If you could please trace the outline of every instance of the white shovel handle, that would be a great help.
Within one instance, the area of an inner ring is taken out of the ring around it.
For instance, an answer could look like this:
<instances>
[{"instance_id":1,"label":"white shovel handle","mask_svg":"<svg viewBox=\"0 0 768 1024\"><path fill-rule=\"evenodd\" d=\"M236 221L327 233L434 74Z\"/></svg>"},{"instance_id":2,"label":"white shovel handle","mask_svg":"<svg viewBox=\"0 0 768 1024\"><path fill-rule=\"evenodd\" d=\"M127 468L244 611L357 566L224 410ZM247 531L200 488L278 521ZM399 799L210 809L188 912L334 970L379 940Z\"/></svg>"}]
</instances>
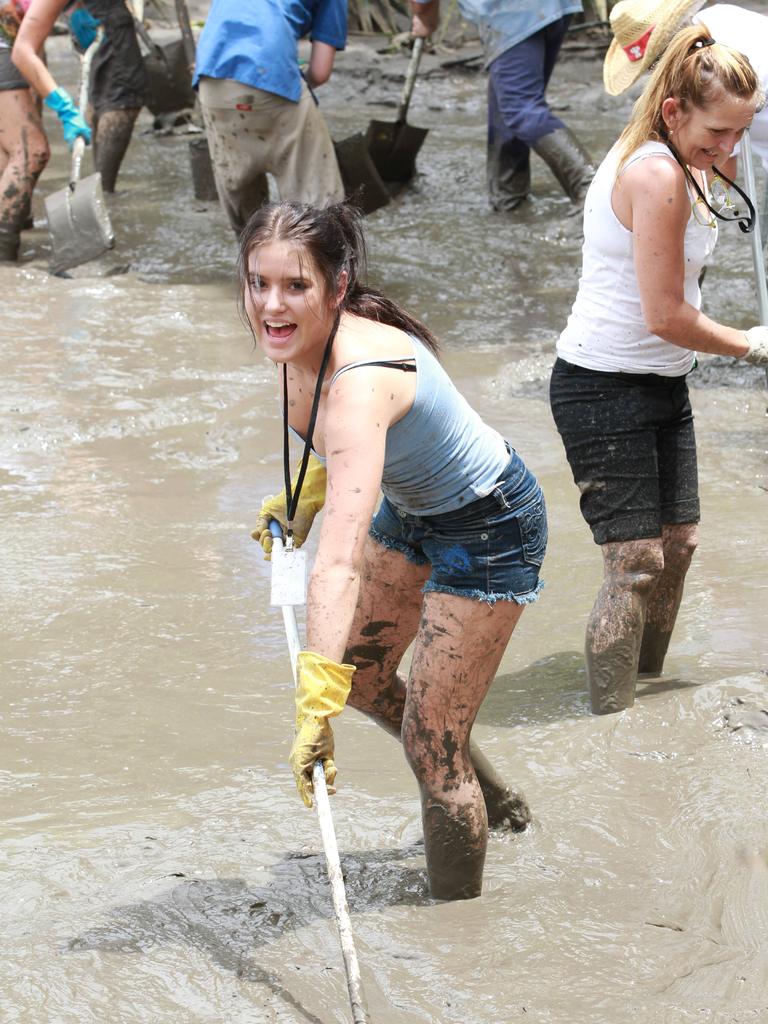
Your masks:
<instances>
[{"instance_id":1,"label":"white shovel handle","mask_svg":"<svg viewBox=\"0 0 768 1024\"><path fill-rule=\"evenodd\" d=\"M347 984L354 1024L370 1024L362 988L359 964L354 943L351 923L324 771L323 762L318 760L314 765L312 776L315 804L317 811L335 915L347 980ZM281 606L294 681L295 686L297 682L297 658L301 648L294 605ZM277 520L271 520L270 527L274 547L283 548L282 528Z\"/></svg>"},{"instance_id":2,"label":"white shovel handle","mask_svg":"<svg viewBox=\"0 0 768 1024\"><path fill-rule=\"evenodd\" d=\"M93 58L103 39L104 35L103 25L99 25L94 39L84 52L81 58L78 104L81 115L85 117L88 105L90 78L90 70ZM71 168L70 184L74 185L79 179L82 159L86 144L83 136L78 136L73 144Z\"/></svg>"}]
</instances>

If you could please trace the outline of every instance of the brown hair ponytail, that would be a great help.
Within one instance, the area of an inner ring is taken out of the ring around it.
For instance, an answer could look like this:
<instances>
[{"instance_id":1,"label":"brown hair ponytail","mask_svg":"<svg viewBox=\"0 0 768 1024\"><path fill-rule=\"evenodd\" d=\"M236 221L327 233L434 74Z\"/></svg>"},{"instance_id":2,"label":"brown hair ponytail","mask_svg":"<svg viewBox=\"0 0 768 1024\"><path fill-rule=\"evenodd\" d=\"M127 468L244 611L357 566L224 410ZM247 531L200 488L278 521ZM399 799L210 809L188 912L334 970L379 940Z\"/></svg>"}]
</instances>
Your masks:
<instances>
[{"instance_id":1,"label":"brown hair ponytail","mask_svg":"<svg viewBox=\"0 0 768 1024\"><path fill-rule=\"evenodd\" d=\"M241 234L238 259L239 303L241 317L248 323L244 301L249 285L249 258L253 250L267 243L278 241L290 242L306 252L323 281L328 295L336 295L342 273L347 273L347 287L339 309L361 317L395 327L419 338L435 355L438 351L438 341L428 328L398 304L366 283L366 250L361 213L349 203L343 202L322 208L291 202L282 202L264 205L252 215Z\"/></svg>"}]
</instances>

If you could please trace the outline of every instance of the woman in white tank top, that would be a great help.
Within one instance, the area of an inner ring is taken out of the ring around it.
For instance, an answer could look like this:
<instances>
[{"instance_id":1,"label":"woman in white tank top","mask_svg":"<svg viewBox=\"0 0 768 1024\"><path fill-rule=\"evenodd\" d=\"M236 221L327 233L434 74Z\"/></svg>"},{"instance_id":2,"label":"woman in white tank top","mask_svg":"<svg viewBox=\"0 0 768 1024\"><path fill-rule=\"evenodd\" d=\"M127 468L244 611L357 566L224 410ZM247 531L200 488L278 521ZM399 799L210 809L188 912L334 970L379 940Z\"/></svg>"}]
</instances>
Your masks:
<instances>
[{"instance_id":1,"label":"woman in white tank top","mask_svg":"<svg viewBox=\"0 0 768 1024\"><path fill-rule=\"evenodd\" d=\"M581 510L603 552L604 579L586 629L586 662L593 712L602 714L625 709L633 704L638 673L660 674L677 613L685 579L696 544L699 514L695 440L685 377L694 364L696 351L741 357L758 365L768 365L768 327L756 327L747 332L716 323L700 311L699 277L717 238L718 196L731 200L724 183L733 172L730 156L762 99L756 74L744 56L714 42L703 24L682 30L666 50L636 106L631 121L598 170L585 201L583 270L572 312L560 338L551 383L551 407L580 493Z\"/></svg>"}]
</instances>

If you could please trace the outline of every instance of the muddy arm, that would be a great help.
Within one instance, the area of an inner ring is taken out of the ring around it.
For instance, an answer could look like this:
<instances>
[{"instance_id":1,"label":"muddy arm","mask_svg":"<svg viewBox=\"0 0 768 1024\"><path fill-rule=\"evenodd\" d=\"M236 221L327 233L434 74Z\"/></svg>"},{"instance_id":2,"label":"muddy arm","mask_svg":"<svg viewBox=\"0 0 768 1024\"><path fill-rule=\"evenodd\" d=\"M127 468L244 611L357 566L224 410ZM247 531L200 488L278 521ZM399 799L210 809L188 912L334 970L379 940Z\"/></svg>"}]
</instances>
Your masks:
<instances>
[{"instance_id":1,"label":"muddy arm","mask_svg":"<svg viewBox=\"0 0 768 1024\"><path fill-rule=\"evenodd\" d=\"M307 648L337 662L343 660L357 603L364 548L372 515L380 493L387 431L391 414L390 394L394 386L374 370L357 369L342 376L329 397L324 434L328 470L326 500L318 550L311 576L307 604Z\"/></svg>"},{"instance_id":2,"label":"muddy arm","mask_svg":"<svg viewBox=\"0 0 768 1024\"><path fill-rule=\"evenodd\" d=\"M67 0L33 0L21 23L12 53L12 61L37 93L44 98L57 88L57 84L39 54Z\"/></svg>"}]
</instances>

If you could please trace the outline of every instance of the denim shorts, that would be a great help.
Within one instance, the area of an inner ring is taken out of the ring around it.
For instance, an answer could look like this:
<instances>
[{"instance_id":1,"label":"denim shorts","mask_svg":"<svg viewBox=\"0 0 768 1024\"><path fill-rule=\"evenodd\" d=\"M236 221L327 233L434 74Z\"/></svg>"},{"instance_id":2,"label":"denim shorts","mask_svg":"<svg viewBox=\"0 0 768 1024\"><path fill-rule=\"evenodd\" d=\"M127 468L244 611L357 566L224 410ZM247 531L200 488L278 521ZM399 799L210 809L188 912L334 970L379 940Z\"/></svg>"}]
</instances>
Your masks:
<instances>
[{"instance_id":1,"label":"denim shorts","mask_svg":"<svg viewBox=\"0 0 768 1024\"><path fill-rule=\"evenodd\" d=\"M431 565L432 569L422 592L440 592L493 603L501 599L526 604L535 601L543 584L538 578L548 539L545 501L538 483L515 452L511 450L511 458L490 494L454 511L435 515L417 515L400 510L385 497L369 528L371 537L384 546L401 552L415 565Z\"/></svg>"},{"instance_id":2,"label":"denim shorts","mask_svg":"<svg viewBox=\"0 0 768 1024\"><path fill-rule=\"evenodd\" d=\"M552 374L550 388L551 409L576 483L581 493L580 508L597 544L658 537L664 524L696 523L700 519L696 447L692 412L685 377L594 371L557 359Z\"/></svg>"}]
</instances>

